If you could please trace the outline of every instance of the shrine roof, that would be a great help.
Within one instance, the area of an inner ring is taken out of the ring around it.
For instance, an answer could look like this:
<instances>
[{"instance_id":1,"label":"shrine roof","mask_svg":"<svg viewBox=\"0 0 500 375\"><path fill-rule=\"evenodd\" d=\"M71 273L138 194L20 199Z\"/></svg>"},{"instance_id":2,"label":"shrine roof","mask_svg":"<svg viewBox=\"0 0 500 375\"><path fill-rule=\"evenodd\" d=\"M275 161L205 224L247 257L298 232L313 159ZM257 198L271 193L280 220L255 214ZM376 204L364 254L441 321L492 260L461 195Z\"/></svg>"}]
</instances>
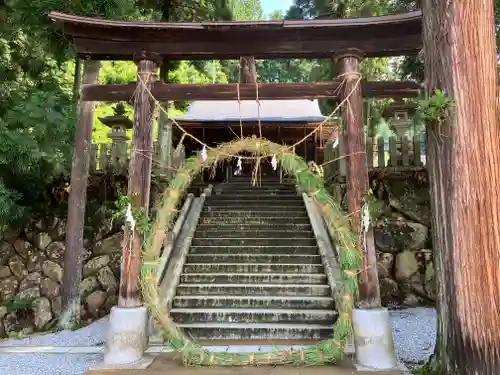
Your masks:
<instances>
[{"instance_id":1,"label":"shrine roof","mask_svg":"<svg viewBox=\"0 0 500 375\"><path fill-rule=\"evenodd\" d=\"M242 100L239 104L237 100L217 101L195 101L190 104L185 115L176 118L177 121L194 122L240 122L258 122L259 120L263 122L313 122L321 122L327 118L320 111L318 100L259 100L260 105L254 100Z\"/></svg>"},{"instance_id":2,"label":"shrine roof","mask_svg":"<svg viewBox=\"0 0 500 375\"><path fill-rule=\"evenodd\" d=\"M397 56L418 53L422 46L422 20L421 11L403 14L349 19L319 20L290 20L243 22L239 21L221 22L180 23L143 21L118 21L76 16L55 12L49 14L50 19L62 25L66 36L70 39L80 57L101 60L131 60L135 54L143 52L156 53L163 58L171 60L192 60L233 59L242 56L254 56L259 59L294 58L330 58L336 53L351 48L361 50L366 57Z\"/></svg>"}]
</instances>

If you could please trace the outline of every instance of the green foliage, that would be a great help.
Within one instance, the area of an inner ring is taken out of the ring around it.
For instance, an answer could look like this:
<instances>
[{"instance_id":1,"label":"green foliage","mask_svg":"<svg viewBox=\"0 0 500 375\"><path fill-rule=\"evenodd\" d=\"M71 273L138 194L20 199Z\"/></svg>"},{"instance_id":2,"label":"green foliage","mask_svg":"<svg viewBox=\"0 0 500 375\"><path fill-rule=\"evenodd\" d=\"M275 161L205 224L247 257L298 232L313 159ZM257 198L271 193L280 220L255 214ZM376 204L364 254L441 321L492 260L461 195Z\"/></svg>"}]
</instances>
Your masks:
<instances>
[{"instance_id":1,"label":"green foliage","mask_svg":"<svg viewBox=\"0 0 500 375\"><path fill-rule=\"evenodd\" d=\"M85 16L106 18L107 19L131 19L140 18L141 15L135 5L134 0L92 0L78 1L56 0L35 0L31 1L21 0L10 0L8 9L10 13L11 21L19 25L29 25L30 37L36 37L41 44L47 48L59 61L63 61L67 58L72 55L69 43L65 37L61 34L62 30L53 24L47 16L50 11L57 11Z\"/></svg>"},{"instance_id":2,"label":"green foliage","mask_svg":"<svg viewBox=\"0 0 500 375\"><path fill-rule=\"evenodd\" d=\"M311 82L315 80L319 72L319 62L315 60L291 59L289 60L261 60L256 62L257 70L259 77L259 81L264 83L285 82L283 83L300 82Z\"/></svg>"},{"instance_id":3,"label":"green foliage","mask_svg":"<svg viewBox=\"0 0 500 375\"><path fill-rule=\"evenodd\" d=\"M364 200L368 207L369 217L371 223L376 221L388 213L390 209L384 201L376 197L371 189L365 194Z\"/></svg>"},{"instance_id":4,"label":"green foliage","mask_svg":"<svg viewBox=\"0 0 500 375\"><path fill-rule=\"evenodd\" d=\"M48 11L62 11L68 13L109 18L135 18L139 16L133 0L97 0L70 2L63 0L38 0L34 1L12 0L0 5L2 21L0 25L0 96L0 135L2 140L0 147L0 226L13 225L35 211L46 211L51 203L51 186L57 181L67 179L73 150L76 104L72 93L74 64L66 62L73 59L68 43L57 26L47 18Z\"/></svg>"},{"instance_id":5,"label":"green foliage","mask_svg":"<svg viewBox=\"0 0 500 375\"><path fill-rule=\"evenodd\" d=\"M330 0L295 0L294 4L290 8L287 13L285 17L287 19L306 19L317 18L321 16L331 16L334 11L335 7ZM331 17L334 18L339 18L337 17Z\"/></svg>"},{"instance_id":6,"label":"green foliage","mask_svg":"<svg viewBox=\"0 0 500 375\"><path fill-rule=\"evenodd\" d=\"M230 0L230 6L232 14L234 20L243 21L252 21L261 20L264 18L262 5L260 0Z\"/></svg>"},{"instance_id":7,"label":"green foliage","mask_svg":"<svg viewBox=\"0 0 500 375\"><path fill-rule=\"evenodd\" d=\"M203 64L197 69L194 64L183 61L176 70L169 72L169 82L192 84L208 84L213 82L213 74L215 70L215 83L226 83L228 82L226 74L222 70L219 62L207 62Z\"/></svg>"},{"instance_id":8,"label":"green foliage","mask_svg":"<svg viewBox=\"0 0 500 375\"><path fill-rule=\"evenodd\" d=\"M101 62L101 66L99 78L99 83L104 84L124 84L135 81L137 69L133 62L125 61L107 61L105 62ZM99 117L112 116L114 113L114 103L98 103L95 111L92 138L93 143L110 143L111 139L107 137L110 129L100 122ZM125 102L126 111L126 115L131 118L133 117L133 110L131 105ZM127 133L130 139L132 136L132 131L130 129ZM71 63L73 70L75 64Z\"/></svg>"},{"instance_id":9,"label":"green foliage","mask_svg":"<svg viewBox=\"0 0 500 375\"><path fill-rule=\"evenodd\" d=\"M14 297L12 297L8 299L3 301L0 301L0 306L2 306L6 308L7 309L7 313L10 313L15 312L21 310L27 310L32 309L33 305L33 300L29 299L22 299Z\"/></svg>"},{"instance_id":10,"label":"green foliage","mask_svg":"<svg viewBox=\"0 0 500 375\"><path fill-rule=\"evenodd\" d=\"M133 62L129 61L112 61L110 62L101 62L101 67L99 79L99 83L104 84L124 84L136 81L136 74L137 70L136 66Z\"/></svg>"},{"instance_id":11,"label":"green foliage","mask_svg":"<svg viewBox=\"0 0 500 375\"><path fill-rule=\"evenodd\" d=\"M415 118L425 124L434 125L440 124L448 117L451 110L453 106L453 102L448 96L446 92L439 89L436 89L433 95L425 99L419 101Z\"/></svg>"},{"instance_id":12,"label":"green foliage","mask_svg":"<svg viewBox=\"0 0 500 375\"><path fill-rule=\"evenodd\" d=\"M2 141L0 145L0 227L17 222L25 216L49 201L50 190L46 187L57 179L65 177L70 161L74 134L75 106L72 100L71 77L64 68L46 53L43 43L28 35L28 30L16 24L8 17L9 22L0 26L0 75L3 79L0 83L0 135Z\"/></svg>"},{"instance_id":13,"label":"green foliage","mask_svg":"<svg viewBox=\"0 0 500 375\"><path fill-rule=\"evenodd\" d=\"M63 178L67 173L71 156L74 134L74 129L71 125L75 122L74 107L68 97L60 93L36 90L24 100L20 100L4 113L0 120L0 175L0 225L4 225L22 218L24 214L28 214L34 208L47 201L50 191L44 190L43 186L48 186L59 178Z\"/></svg>"},{"instance_id":14,"label":"green foliage","mask_svg":"<svg viewBox=\"0 0 500 375\"><path fill-rule=\"evenodd\" d=\"M152 221L150 217L146 214L146 210L142 207L139 209L131 209L132 216L135 222L135 231L139 234L144 238L150 235L152 227ZM127 211L130 203L132 205L133 198L129 196L121 196L116 200L115 205L115 209L112 218L113 221L126 219L127 215Z\"/></svg>"},{"instance_id":15,"label":"green foliage","mask_svg":"<svg viewBox=\"0 0 500 375\"><path fill-rule=\"evenodd\" d=\"M170 21L192 21L215 20L231 20L231 7L228 0L136 0L135 5L140 14L150 19Z\"/></svg>"},{"instance_id":16,"label":"green foliage","mask_svg":"<svg viewBox=\"0 0 500 375\"><path fill-rule=\"evenodd\" d=\"M435 357L433 354L426 363L421 367L412 371L412 375L444 375L443 372L438 369L439 367L437 363L436 362Z\"/></svg>"},{"instance_id":17,"label":"green foliage","mask_svg":"<svg viewBox=\"0 0 500 375\"><path fill-rule=\"evenodd\" d=\"M271 20L283 20L285 16L283 12L281 10L277 10L266 16Z\"/></svg>"}]
</instances>

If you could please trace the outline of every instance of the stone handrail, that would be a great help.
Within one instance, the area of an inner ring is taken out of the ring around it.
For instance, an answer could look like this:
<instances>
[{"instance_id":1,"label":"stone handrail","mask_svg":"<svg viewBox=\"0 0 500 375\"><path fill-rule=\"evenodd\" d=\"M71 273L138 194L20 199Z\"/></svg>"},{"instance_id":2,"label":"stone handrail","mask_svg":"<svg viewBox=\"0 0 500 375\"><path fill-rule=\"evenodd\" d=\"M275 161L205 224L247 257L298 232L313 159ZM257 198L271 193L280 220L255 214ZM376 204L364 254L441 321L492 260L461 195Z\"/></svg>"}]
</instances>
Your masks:
<instances>
[{"instance_id":1,"label":"stone handrail","mask_svg":"<svg viewBox=\"0 0 500 375\"><path fill-rule=\"evenodd\" d=\"M308 195L304 193L302 195L318 247L329 286L336 306L340 306L342 297L340 288L342 284L341 271L337 260L337 256L329 234L325 222L316 205ZM344 347L344 351L346 354L350 354L354 353L354 347L352 338L349 337Z\"/></svg>"},{"instance_id":2,"label":"stone handrail","mask_svg":"<svg viewBox=\"0 0 500 375\"><path fill-rule=\"evenodd\" d=\"M342 284L341 271L337 259L337 255L331 240L325 221L319 211L317 206L307 194L303 193L302 195L313 231L315 236L329 286L336 306L340 306L342 297L340 288ZM350 354L354 353L354 347L353 340L350 336L345 344L344 351L346 354Z\"/></svg>"},{"instance_id":3,"label":"stone handrail","mask_svg":"<svg viewBox=\"0 0 500 375\"><path fill-rule=\"evenodd\" d=\"M170 310L183 269L201 213L206 197L211 195L213 186L209 185L198 199L191 195L190 209L185 211L182 223L178 227L178 231L175 237L171 242L171 246L167 254L165 249L160 262L160 266L157 275L157 281L159 285L160 299L166 306L168 310ZM161 332L154 321L150 318L149 327L149 343L159 344L163 343ZM180 219L180 215L176 225Z\"/></svg>"},{"instance_id":4,"label":"stone handrail","mask_svg":"<svg viewBox=\"0 0 500 375\"><path fill-rule=\"evenodd\" d=\"M302 195L318 247L329 285L337 306L341 303L340 288L342 284L341 271L338 264L335 250L322 217L313 201L304 192Z\"/></svg>"},{"instance_id":5,"label":"stone handrail","mask_svg":"<svg viewBox=\"0 0 500 375\"><path fill-rule=\"evenodd\" d=\"M159 284L164 275L171 253L181 229L185 222L188 213L192 205L194 195L190 193L187 197L185 202L180 212L173 229L171 232L168 232L163 245L163 251L160 260L156 278L157 278Z\"/></svg>"},{"instance_id":6,"label":"stone handrail","mask_svg":"<svg viewBox=\"0 0 500 375\"><path fill-rule=\"evenodd\" d=\"M166 305L168 310L170 310L173 299L175 296L176 290L179 283L185 262L187 258L192 241L203 207L206 197L211 195L213 186L209 185L201 195L199 198L194 198L191 209L184 222L182 230L175 244L168 263L167 269L165 273L169 277L164 277L159 281L160 287L160 297Z\"/></svg>"}]
</instances>

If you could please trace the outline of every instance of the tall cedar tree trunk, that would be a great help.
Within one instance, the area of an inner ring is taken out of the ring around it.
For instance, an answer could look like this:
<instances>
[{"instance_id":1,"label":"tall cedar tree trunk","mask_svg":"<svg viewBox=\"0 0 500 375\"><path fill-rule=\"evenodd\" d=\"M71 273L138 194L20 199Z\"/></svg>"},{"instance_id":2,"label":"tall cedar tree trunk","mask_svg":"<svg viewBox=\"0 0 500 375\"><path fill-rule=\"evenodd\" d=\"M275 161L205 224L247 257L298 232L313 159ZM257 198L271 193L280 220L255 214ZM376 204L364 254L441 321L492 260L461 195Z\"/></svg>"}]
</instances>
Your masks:
<instances>
[{"instance_id":1,"label":"tall cedar tree trunk","mask_svg":"<svg viewBox=\"0 0 500 375\"><path fill-rule=\"evenodd\" d=\"M254 56L244 56L240 58L240 83L256 83L257 81L256 64Z\"/></svg>"},{"instance_id":2,"label":"tall cedar tree trunk","mask_svg":"<svg viewBox=\"0 0 500 375\"><path fill-rule=\"evenodd\" d=\"M76 127L75 144L71 174L71 179L68 209L68 219L66 231L66 249L64 257L62 288L62 312L58 326L65 329L70 328L80 321L80 285L82 277L82 266L84 254L83 241L83 230L85 219L85 210L90 158L90 151L92 139L92 131L95 108L95 103L88 101L79 103L79 113ZM87 60L84 64L84 71L83 84L97 84L101 63L97 61Z\"/></svg>"},{"instance_id":3,"label":"tall cedar tree trunk","mask_svg":"<svg viewBox=\"0 0 500 375\"><path fill-rule=\"evenodd\" d=\"M438 337L433 364L438 374L469 375L500 375L500 135L496 114L496 98L497 80L493 4L492 0L423 0L426 81L428 93L432 95L436 88L445 89L455 105L451 116L438 126L427 121L427 148L433 216L432 229L437 280Z\"/></svg>"}]
</instances>

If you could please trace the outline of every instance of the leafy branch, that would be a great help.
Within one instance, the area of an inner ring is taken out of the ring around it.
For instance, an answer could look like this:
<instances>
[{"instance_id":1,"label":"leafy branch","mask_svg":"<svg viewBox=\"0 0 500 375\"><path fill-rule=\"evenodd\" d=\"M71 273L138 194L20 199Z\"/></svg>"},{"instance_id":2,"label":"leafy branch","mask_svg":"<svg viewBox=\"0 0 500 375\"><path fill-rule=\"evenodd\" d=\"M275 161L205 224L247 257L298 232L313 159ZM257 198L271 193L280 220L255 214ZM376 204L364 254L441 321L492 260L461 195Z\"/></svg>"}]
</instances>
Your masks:
<instances>
[{"instance_id":1,"label":"leafy branch","mask_svg":"<svg viewBox=\"0 0 500 375\"><path fill-rule=\"evenodd\" d=\"M140 234L142 238L146 238L151 232L152 228L152 222L151 218L147 214L144 207L137 209L131 207L132 217L135 222L135 226L134 228L136 233ZM127 213L129 205L133 206L132 205L132 198L129 196L121 196L114 202L115 206L115 211L112 216L112 220L122 220L128 216ZM131 225L127 221L126 225Z\"/></svg>"},{"instance_id":2,"label":"leafy branch","mask_svg":"<svg viewBox=\"0 0 500 375\"><path fill-rule=\"evenodd\" d=\"M454 105L453 101L448 96L447 92L436 88L433 95L425 99L419 101L416 113L416 119L421 123L433 125L440 125L449 117L450 111Z\"/></svg>"}]
</instances>

